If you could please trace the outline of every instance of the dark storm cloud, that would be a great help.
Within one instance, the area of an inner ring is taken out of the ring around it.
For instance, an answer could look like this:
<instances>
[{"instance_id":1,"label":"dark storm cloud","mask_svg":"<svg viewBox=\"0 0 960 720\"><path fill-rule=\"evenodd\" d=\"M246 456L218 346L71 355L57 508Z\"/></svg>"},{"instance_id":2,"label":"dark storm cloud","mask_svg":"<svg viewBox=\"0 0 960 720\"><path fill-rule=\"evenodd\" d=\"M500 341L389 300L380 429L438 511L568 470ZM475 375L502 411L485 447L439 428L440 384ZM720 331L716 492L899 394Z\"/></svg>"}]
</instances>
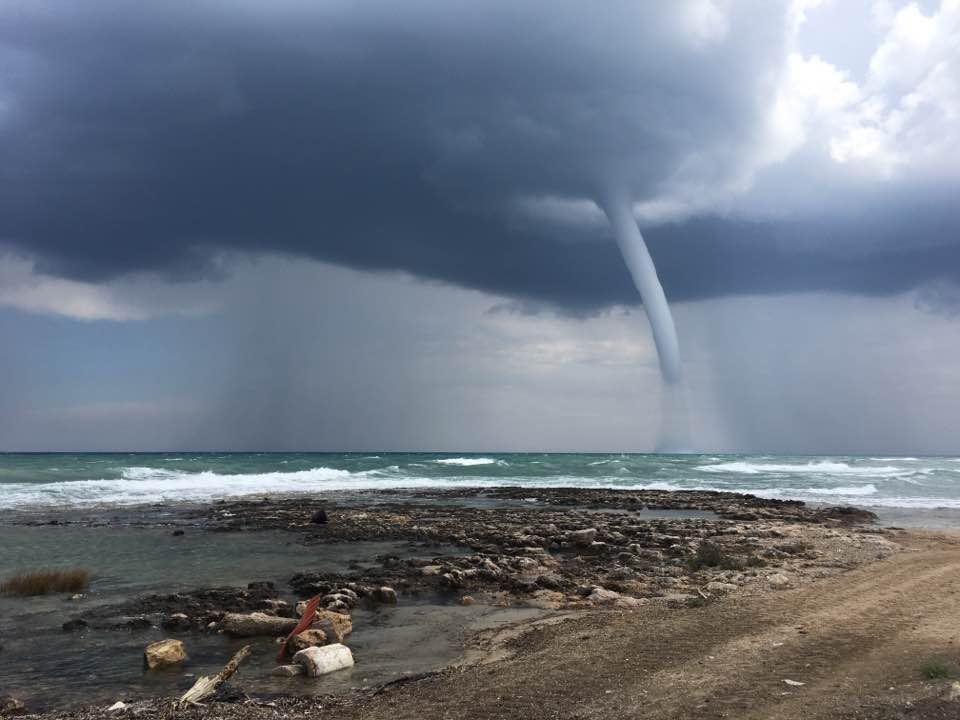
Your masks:
<instances>
[{"instance_id":1,"label":"dark storm cloud","mask_svg":"<svg viewBox=\"0 0 960 720\"><path fill-rule=\"evenodd\" d=\"M85 3L32 2L0 11L0 240L36 258L42 271L94 281L146 269L186 279L211 271L204 259L220 248L304 255L361 269L390 269L582 312L636 299L615 247L600 224L558 231L556 224L516 217L516 201L534 197L592 198L610 181L629 187L638 201L655 197L671 184L693 177L701 185L725 185L742 174L762 126L785 53L786 12L779 2L735 3L722 15L709 3L377 3L117 3L104 1ZM960 277L957 209L941 202L929 213L916 198L902 197L882 211L758 223L709 215L648 230L668 293L675 299L822 289L881 294Z\"/></svg>"}]
</instances>

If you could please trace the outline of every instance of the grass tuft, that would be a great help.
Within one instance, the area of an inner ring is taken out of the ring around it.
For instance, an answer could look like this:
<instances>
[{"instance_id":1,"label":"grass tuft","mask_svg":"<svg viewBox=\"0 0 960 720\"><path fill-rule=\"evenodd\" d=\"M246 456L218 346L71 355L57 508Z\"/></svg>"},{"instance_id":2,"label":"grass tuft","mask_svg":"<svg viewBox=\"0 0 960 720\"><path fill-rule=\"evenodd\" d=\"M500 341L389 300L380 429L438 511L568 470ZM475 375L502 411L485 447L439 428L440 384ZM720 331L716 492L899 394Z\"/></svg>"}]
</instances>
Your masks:
<instances>
[{"instance_id":1,"label":"grass tuft","mask_svg":"<svg viewBox=\"0 0 960 720\"><path fill-rule=\"evenodd\" d=\"M85 590L89 583L89 571L81 568L74 568L65 570L43 570L20 574L9 578L0 583L0 594L24 597L42 595L53 593L79 592Z\"/></svg>"},{"instance_id":2,"label":"grass tuft","mask_svg":"<svg viewBox=\"0 0 960 720\"><path fill-rule=\"evenodd\" d=\"M937 662L929 662L920 667L920 674L926 679L930 680L943 679L951 677L953 673L951 671L945 664Z\"/></svg>"}]
</instances>

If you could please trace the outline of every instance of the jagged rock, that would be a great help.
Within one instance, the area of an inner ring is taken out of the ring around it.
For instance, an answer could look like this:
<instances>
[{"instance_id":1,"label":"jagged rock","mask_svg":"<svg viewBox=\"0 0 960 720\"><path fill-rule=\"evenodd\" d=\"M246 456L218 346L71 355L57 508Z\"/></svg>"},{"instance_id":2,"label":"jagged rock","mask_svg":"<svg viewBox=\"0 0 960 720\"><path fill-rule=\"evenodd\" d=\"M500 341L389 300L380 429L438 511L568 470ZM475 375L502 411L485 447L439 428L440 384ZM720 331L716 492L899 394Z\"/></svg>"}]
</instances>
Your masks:
<instances>
[{"instance_id":1,"label":"jagged rock","mask_svg":"<svg viewBox=\"0 0 960 720\"><path fill-rule=\"evenodd\" d=\"M273 669L270 675L284 677L294 677L306 674L304 666L297 664L291 665L281 665Z\"/></svg>"},{"instance_id":2,"label":"jagged rock","mask_svg":"<svg viewBox=\"0 0 960 720\"><path fill-rule=\"evenodd\" d=\"M357 599L356 594L346 590L338 590L337 592L326 595L322 597L321 602L326 609L338 611L349 611L356 605Z\"/></svg>"},{"instance_id":3,"label":"jagged rock","mask_svg":"<svg viewBox=\"0 0 960 720\"><path fill-rule=\"evenodd\" d=\"M313 626L320 627L327 634L328 640L332 637L337 638L331 642L341 643L345 637L349 635L352 631L352 620L350 615L327 610L322 610L317 612L317 616ZM330 629L332 629L332 635Z\"/></svg>"},{"instance_id":4,"label":"jagged rock","mask_svg":"<svg viewBox=\"0 0 960 720\"><path fill-rule=\"evenodd\" d=\"M144 653L144 664L147 669L152 670L175 666L183 662L188 658L184 644L180 640L166 639L151 644L146 647Z\"/></svg>"},{"instance_id":5,"label":"jagged rock","mask_svg":"<svg viewBox=\"0 0 960 720\"><path fill-rule=\"evenodd\" d=\"M21 714L26 712L25 704L17 698L7 695L0 696L0 716L9 716Z\"/></svg>"},{"instance_id":6,"label":"jagged rock","mask_svg":"<svg viewBox=\"0 0 960 720\"><path fill-rule=\"evenodd\" d=\"M579 547L585 547L590 545L595 539L597 532L596 528L589 528L586 529L569 532L568 538L571 543Z\"/></svg>"},{"instance_id":7,"label":"jagged rock","mask_svg":"<svg viewBox=\"0 0 960 720\"><path fill-rule=\"evenodd\" d=\"M333 644L322 647L310 647L296 653L293 658L294 663L303 666L308 677L317 677L354 666L354 660L350 649L341 644Z\"/></svg>"},{"instance_id":8,"label":"jagged rock","mask_svg":"<svg viewBox=\"0 0 960 720\"><path fill-rule=\"evenodd\" d=\"M109 712L118 712L127 709L127 704L122 701L118 701L106 709Z\"/></svg>"},{"instance_id":9,"label":"jagged rock","mask_svg":"<svg viewBox=\"0 0 960 720\"><path fill-rule=\"evenodd\" d=\"M251 614L229 613L224 615L218 626L224 633L236 637L275 636L287 634L297 626L297 620L293 618L285 618L273 616L261 612L249 613Z\"/></svg>"},{"instance_id":10,"label":"jagged rock","mask_svg":"<svg viewBox=\"0 0 960 720\"><path fill-rule=\"evenodd\" d=\"M483 563L483 569L495 575L499 575L503 572L500 567L488 558L484 558Z\"/></svg>"},{"instance_id":11,"label":"jagged rock","mask_svg":"<svg viewBox=\"0 0 960 720\"><path fill-rule=\"evenodd\" d=\"M386 586L381 586L373 591L372 596L377 601L384 604L397 604L397 593L392 587Z\"/></svg>"},{"instance_id":12,"label":"jagged rock","mask_svg":"<svg viewBox=\"0 0 960 720\"><path fill-rule=\"evenodd\" d=\"M328 639L327 633L319 627L312 627L294 636L290 641L288 645L288 652L295 653L309 647L320 647L341 640Z\"/></svg>"}]
</instances>

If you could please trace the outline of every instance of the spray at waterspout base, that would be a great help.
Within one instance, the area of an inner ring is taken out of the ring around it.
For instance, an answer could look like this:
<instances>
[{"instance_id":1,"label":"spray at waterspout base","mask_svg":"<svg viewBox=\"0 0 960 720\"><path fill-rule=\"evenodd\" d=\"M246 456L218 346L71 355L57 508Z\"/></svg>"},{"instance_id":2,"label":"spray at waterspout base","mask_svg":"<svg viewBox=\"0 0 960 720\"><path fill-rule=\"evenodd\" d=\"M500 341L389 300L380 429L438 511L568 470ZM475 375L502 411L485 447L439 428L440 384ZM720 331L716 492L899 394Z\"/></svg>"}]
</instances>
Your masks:
<instances>
[{"instance_id":1,"label":"spray at waterspout base","mask_svg":"<svg viewBox=\"0 0 960 720\"><path fill-rule=\"evenodd\" d=\"M682 384L678 341L673 318L651 256L634 217L630 200L626 194L611 193L600 204L608 218L625 262L640 296L650 323L658 355L663 385L661 407L661 433L657 452L683 452L688 446L688 422L684 389Z\"/></svg>"}]
</instances>

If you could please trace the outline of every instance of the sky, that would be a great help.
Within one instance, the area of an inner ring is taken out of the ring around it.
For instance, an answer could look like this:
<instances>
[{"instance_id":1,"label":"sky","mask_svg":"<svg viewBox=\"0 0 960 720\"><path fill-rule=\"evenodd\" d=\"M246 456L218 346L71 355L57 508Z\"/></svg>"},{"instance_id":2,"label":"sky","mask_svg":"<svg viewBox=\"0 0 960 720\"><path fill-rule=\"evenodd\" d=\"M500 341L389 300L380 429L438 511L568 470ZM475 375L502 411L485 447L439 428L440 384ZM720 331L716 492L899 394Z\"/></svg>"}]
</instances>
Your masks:
<instances>
[{"instance_id":1,"label":"sky","mask_svg":"<svg viewBox=\"0 0 960 720\"><path fill-rule=\"evenodd\" d=\"M159 3L0 1L0 450L652 450L660 433L663 395L651 330L600 206L611 191L629 196L673 310L680 341L690 450L804 453L956 453L955 415L960 396L960 0L905 2L886 0L679 0L670 3L416 0L399 5L377 1L203 0Z\"/></svg>"}]
</instances>

